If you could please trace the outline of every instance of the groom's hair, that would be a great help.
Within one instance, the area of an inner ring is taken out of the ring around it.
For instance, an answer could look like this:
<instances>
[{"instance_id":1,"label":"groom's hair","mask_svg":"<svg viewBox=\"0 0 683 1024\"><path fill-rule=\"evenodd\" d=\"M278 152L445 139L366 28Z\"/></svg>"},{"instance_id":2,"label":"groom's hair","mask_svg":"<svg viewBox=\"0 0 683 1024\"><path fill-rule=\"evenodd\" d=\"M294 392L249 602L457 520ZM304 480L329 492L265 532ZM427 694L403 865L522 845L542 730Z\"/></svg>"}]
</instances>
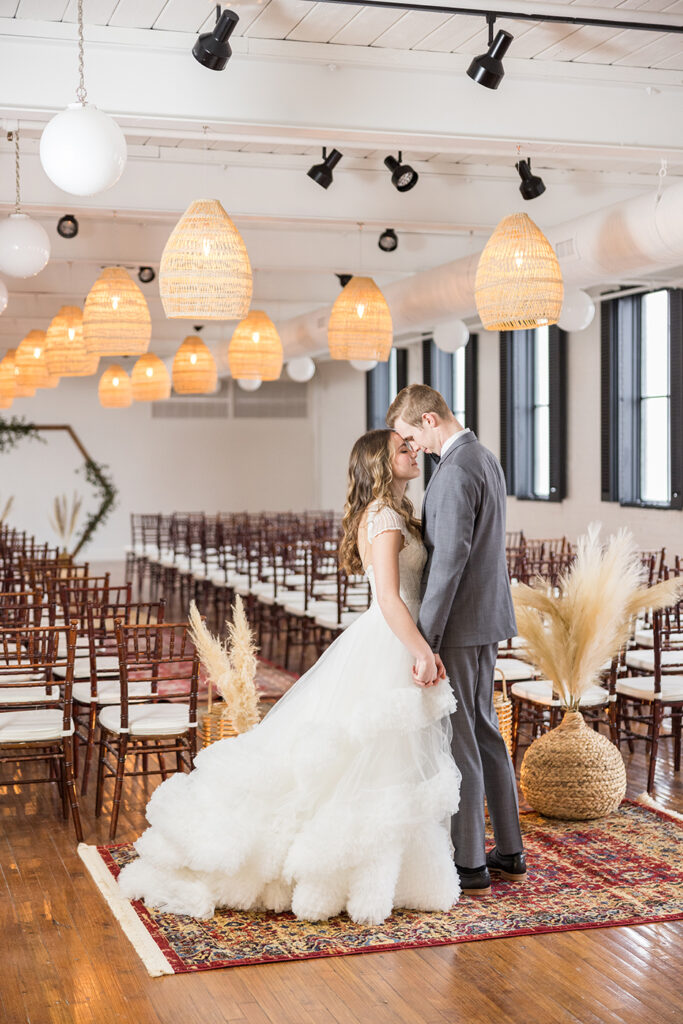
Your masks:
<instances>
[{"instance_id":1,"label":"groom's hair","mask_svg":"<svg viewBox=\"0 0 683 1024\"><path fill-rule=\"evenodd\" d=\"M399 417L407 423L413 426L421 426L423 413L433 413L445 420L450 419L453 415L442 395L434 389L425 384L411 384L401 390L390 406L386 418L387 425L392 428Z\"/></svg>"}]
</instances>

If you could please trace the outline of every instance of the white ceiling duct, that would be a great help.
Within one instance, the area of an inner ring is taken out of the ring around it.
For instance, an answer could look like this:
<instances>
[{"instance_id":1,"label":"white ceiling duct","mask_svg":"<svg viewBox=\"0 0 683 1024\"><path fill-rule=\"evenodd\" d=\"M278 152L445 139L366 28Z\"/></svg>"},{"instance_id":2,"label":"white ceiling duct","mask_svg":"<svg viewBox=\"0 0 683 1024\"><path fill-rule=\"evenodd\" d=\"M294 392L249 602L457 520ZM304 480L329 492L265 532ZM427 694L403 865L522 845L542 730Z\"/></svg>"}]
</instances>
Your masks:
<instances>
[{"instance_id":1,"label":"white ceiling duct","mask_svg":"<svg viewBox=\"0 0 683 1024\"><path fill-rule=\"evenodd\" d=\"M658 197L652 193L624 201L547 230L547 234L560 260L565 284L580 287L608 284L654 273L683 263L683 182L670 187ZM413 330L427 330L444 321L476 315L474 283L480 252L417 274L384 287L383 292L391 310L395 336ZM318 354L327 351L327 326L331 305L280 323L278 328L287 357Z\"/></svg>"}]
</instances>

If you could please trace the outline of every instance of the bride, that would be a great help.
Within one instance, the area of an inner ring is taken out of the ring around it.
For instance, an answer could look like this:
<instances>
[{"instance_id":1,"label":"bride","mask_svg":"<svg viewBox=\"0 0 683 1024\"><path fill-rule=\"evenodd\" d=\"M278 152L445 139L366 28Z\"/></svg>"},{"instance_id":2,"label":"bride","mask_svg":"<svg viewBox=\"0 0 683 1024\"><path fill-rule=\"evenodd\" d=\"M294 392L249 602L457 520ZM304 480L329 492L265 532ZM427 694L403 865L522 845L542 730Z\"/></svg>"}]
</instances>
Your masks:
<instances>
[{"instance_id":1,"label":"bride","mask_svg":"<svg viewBox=\"0 0 683 1024\"><path fill-rule=\"evenodd\" d=\"M421 575L426 556L412 505L405 493L407 482L420 474L414 453L396 432L385 429L366 432L352 447L339 562L346 571L367 573L374 601L250 732L217 742L199 753L191 774L177 773L155 789L147 808L149 827L134 845L140 857L123 869L118 879L122 893L167 912L209 918L217 906L248 910L292 911L300 919L320 921L345 911L356 922L379 925L396 907L446 911L458 898L459 886L450 837L450 816L458 810L460 774L452 758L450 716L456 702L442 666L416 627Z\"/></svg>"}]
</instances>

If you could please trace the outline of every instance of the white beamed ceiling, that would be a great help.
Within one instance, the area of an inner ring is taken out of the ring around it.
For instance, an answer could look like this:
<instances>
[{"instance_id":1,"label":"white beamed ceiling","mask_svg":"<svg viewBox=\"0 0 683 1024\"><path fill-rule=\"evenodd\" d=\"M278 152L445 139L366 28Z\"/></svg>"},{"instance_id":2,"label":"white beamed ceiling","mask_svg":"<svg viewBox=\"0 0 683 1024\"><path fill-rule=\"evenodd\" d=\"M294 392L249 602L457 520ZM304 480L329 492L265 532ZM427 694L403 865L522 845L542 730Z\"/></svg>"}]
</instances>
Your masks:
<instances>
[{"instance_id":1,"label":"white beamed ceiling","mask_svg":"<svg viewBox=\"0 0 683 1024\"><path fill-rule=\"evenodd\" d=\"M412 12L290 0L232 5L241 18L232 39L234 57L222 74L199 67L189 53L197 32L214 23L214 5L202 0L85 0L87 88L90 101L114 115L127 135L130 159L120 182L108 192L86 200L67 196L48 181L38 159L41 129L53 113L73 101L76 82L76 0L0 0L0 118L6 127L19 120L22 140L22 196L24 208L44 223L54 244L50 265L36 278L24 281L7 278L11 304L0 318L0 354L35 327L45 328L61 304L81 303L102 266L118 262L136 271L141 264L156 268L169 230L191 200L206 194L220 198L244 235L255 271L254 305L280 321L332 301L338 292L336 272L362 271L384 284L480 249L496 223L508 213L525 210L544 228L658 187L659 166L666 161L664 185L683 176L683 35L498 19L515 38L505 61L506 77L496 93L475 86L464 73L473 55L486 50L486 27L482 16ZM683 25L683 0L644 0L518 3L500 0L496 9ZM168 356L193 325L164 319L156 282L143 286L153 315L153 350ZM382 159L399 148L421 174L417 188L402 196L393 189ZM328 192L317 187L305 174L326 144L344 152ZM522 202L514 162L529 155L548 188L539 200ZM10 212L14 195L14 156L3 134L0 138L0 211ZM55 234L56 219L67 211L80 221L79 237L68 242ZM392 226L401 238L397 253L385 254L376 247L379 232ZM234 325L207 323L203 336L214 343L229 336ZM477 0L460 0L459 7L474 8Z\"/></svg>"}]
</instances>

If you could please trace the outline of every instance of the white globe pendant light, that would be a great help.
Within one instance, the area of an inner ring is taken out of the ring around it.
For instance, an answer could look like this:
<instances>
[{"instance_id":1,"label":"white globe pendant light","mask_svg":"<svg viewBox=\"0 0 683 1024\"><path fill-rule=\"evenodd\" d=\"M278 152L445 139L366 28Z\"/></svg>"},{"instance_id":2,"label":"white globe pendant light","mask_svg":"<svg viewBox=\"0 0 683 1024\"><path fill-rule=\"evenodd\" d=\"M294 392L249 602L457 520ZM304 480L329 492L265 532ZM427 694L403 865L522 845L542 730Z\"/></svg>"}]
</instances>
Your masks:
<instances>
[{"instance_id":1,"label":"white globe pendant light","mask_svg":"<svg viewBox=\"0 0 683 1024\"><path fill-rule=\"evenodd\" d=\"M462 320L458 319L442 324L438 325L434 328L433 335L433 339L435 344L438 349L446 353L453 353L465 345L466 345L469 338L469 329Z\"/></svg>"},{"instance_id":2,"label":"white globe pendant light","mask_svg":"<svg viewBox=\"0 0 683 1024\"><path fill-rule=\"evenodd\" d=\"M368 372L376 368L378 364L377 360L365 360L353 359L349 361L352 368L359 372Z\"/></svg>"},{"instance_id":3,"label":"white globe pendant light","mask_svg":"<svg viewBox=\"0 0 683 1024\"><path fill-rule=\"evenodd\" d=\"M111 117L91 104L73 103L52 118L43 131L40 142L40 157L43 168L52 182L65 192L79 196L91 196L106 191L118 181L126 164L127 152L126 140L120 127Z\"/></svg>"},{"instance_id":4,"label":"white globe pendant light","mask_svg":"<svg viewBox=\"0 0 683 1024\"><path fill-rule=\"evenodd\" d=\"M125 138L120 127L109 115L88 103L84 79L83 0L78 0L79 85L76 91L77 101L53 117L43 131L40 142L40 159L45 172L52 182L67 193L80 196L92 196L107 190L118 181L126 164L127 150Z\"/></svg>"},{"instance_id":5,"label":"white globe pendant light","mask_svg":"<svg viewBox=\"0 0 683 1024\"><path fill-rule=\"evenodd\" d=\"M258 390L261 386L262 382L260 378L244 378L237 380L237 383L240 388L245 391L252 392Z\"/></svg>"},{"instance_id":6,"label":"white globe pendant light","mask_svg":"<svg viewBox=\"0 0 683 1024\"><path fill-rule=\"evenodd\" d=\"M0 315L4 312L7 307L8 301L8 291L6 286L2 280L0 280Z\"/></svg>"},{"instance_id":7,"label":"white globe pendant light","mask_svg":"<svg viewBox=\"0 0 683 1024\"><path fill-rule=\"evenodd\" d=\"M591 297L584 291L572 288L565 290L558 325L563 330L567 332L578 332L588 327L595 317L595 306Z\"/></svg>"},{"instance_id":8,"label":"white globe pendant light","mask_svg":"<svg viewBox=\"0 0 683 1024\"><path fill-rule=\"evenodd\" d=\"M309 357L305 356L289 360L286 365L286 371L288 376L294 381L304 383L311 380L315 373L316 367L315 362Z\"/></svg>"},{"instance_id":9,"label":"white globe pendant light","mask_svg":"<svg viewBox=\"0 0 683 1024\"><path fill-rule=\"evenodd\" d=\"M50 242L48 234L42 225L21 211L19 132L18 128L9 133L14 140L15 150L15 176L16 182L15 211L0 222L0 271L10 276L24 278L35 276L46 266L50 255Z\"/></svg>"}]
</instances>

